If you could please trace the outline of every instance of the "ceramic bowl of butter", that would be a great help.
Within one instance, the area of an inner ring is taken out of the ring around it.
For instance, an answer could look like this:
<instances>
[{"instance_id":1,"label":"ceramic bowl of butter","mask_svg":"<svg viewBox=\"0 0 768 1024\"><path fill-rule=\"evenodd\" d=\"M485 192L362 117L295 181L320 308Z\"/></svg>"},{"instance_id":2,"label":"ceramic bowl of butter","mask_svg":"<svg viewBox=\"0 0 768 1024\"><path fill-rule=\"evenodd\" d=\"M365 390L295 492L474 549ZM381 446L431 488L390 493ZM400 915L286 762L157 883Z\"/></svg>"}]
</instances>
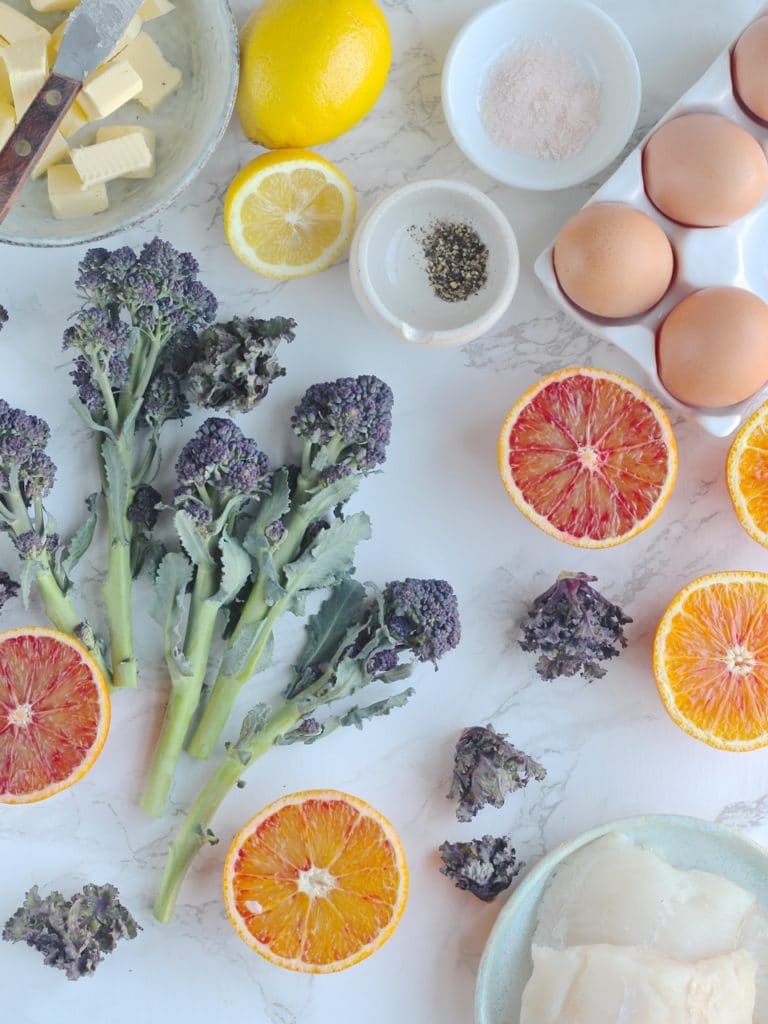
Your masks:
<instances>
[{"instance_id":1,"label":"ceramic bowl of butter","mask_svg":"<svg viewBox=\"0 0 768 1024\"><path fill-rule=\"evenodd\" d=\"M626 146L636 125L641 102L641 81L636 57L624 33L604 12L585 0L503 0L469 19L451 45L443 70L442 99L446 120L458 146L475 165L504 184L540 191L561 189L588 181L610 164Z\"/></svg>"},{"instance_id":2,"label":"ceramic bowl of butter","mask_svg":"<svg viewBox=\"0 0 768 1024\"><path fill-rule=\"evenodd\" d=\"M0 243L45 247L90 243L126 230L168 206L193 181L222 138L233 111L239 72L238 31L227 0L145 0L109 60L90 76L11 212L0 225ZM0 49L0 143L4 143L20 115L37 92L56 57L68 15L78 0L7 0L0 4Z\"/></svg>"}]
</instances>

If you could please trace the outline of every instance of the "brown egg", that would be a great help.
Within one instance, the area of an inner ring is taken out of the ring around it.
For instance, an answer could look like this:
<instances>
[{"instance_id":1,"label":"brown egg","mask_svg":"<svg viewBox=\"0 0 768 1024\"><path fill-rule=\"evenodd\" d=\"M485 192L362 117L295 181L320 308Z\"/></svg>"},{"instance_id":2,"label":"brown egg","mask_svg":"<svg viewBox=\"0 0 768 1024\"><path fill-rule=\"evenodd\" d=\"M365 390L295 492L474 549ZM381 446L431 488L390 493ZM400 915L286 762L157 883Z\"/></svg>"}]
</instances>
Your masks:
<instances>
[{"instance_id":1,"label":"brown egg","mask_svg":"<svg viewBox=\"0 0 768 1024\"><path fill-rule=\"evenodd\" d=\"M724 226L744 216L760 202L768 186L768 161L762 148L755 138L740 126L719 114L693 113L669 120L657 130L646 145L643 155L643 174L647 195L656 207L671 219L689 226L706 227Z\"/></svg>"},{"instance_id":2,"label":"brown egg","mask_svg":"<svg viewBox=\"0 0 768 1024\"><path fill-rule=\"evenodd\" d=\"M747 109L763 121L768 121L768 15L758 19L749 26L737 41L732 57L732 74L734 90Z\"/></svg>"},{"instance_id":3,"label":"brown egg","mask_svg":"<svg viewBox=\"0 0 768 1024\"><path fill-rule=\"evenodd\" d=\"M721 408L742 401L757 392L768 380L768 305L750 291L724 286L703 289L688 296L671 311L660 329L657 347L657 365L660 378L669 392L679 400L691 406Z\"/></svg>"},{"instance_id":4,"label":"brown egg","mask_svg":"<svg viewBox=\"0 0 768 1024\"><path fill-rule=\"evenodd\" d=\"M554 268L561 288L574 303L589 313L602 317L615 319L640 315L656 304L666 292L673 276L674 260L671 244L662 229L647 215L633 208L615 203L596 203L586 207L568 221L558 236L554 249Z\"/></svg>"}]
</instances>

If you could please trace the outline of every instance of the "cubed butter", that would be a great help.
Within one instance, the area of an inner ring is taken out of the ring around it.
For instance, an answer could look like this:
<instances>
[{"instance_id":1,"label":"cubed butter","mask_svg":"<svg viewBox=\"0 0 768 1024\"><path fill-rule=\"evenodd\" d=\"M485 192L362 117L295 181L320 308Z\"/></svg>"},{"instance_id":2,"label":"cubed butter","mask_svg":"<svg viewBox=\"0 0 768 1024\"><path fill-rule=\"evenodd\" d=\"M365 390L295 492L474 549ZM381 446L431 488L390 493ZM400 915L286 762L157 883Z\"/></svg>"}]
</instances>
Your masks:
<instances>
[{"instance_id":1,"label":"cubed butter","mask_svg":"<svg viewBox=\"0 0 768 1024\"><path fill-rule=\"evenodd\" d=\"M171 12L175 9L175 5L168 0L144 0L139 9L138 13L144 22L155 19Z\"/></svg>"},{"instance_id":2,"label":"cubed butter","mask_svg":"<svg viewBox=\"0 0 768 1024\"><path fill-rule=\"evenodd\" d=\"M154 177L156 166L156 139L154 131L149 127L141 125L122 126L118 125L107 125L97 129L96 138L97 143L109 142L133 134L138 134L142 135L151 154L151 162L149 167L126 173L120 176L132 179L149 178Z\"/></svg>"},{"instance_id":3,"label":"cubed butter","mask_svg":"<svg viewBox=\"0 0 768 1024\"><path fill-rule=\"evenodd\" d=\"M15 127L15 119L13 107L8 102L0 101L0 148L2 148L11 136Z\"/></svg>"},{"instance_id":4,"label":"cubed butter","mask_svg":"<svg viewBox=\"0 0 768 1024\"><path fill-rule=\"evenodd\" d=\"M38 38L47 41L49 34L46 29L5 2L0 2L0 36L9 44L15 44L31 38Z\"/></svg>"},{"instance_id":5,"label":"cubed butter","mask_svg":"<svg viewBox=\"0 0 768 1024\"><path fill-rule=\"evenodd\" d=\"M72 162L81 179L84 187L90 187L138 172L150 170L152 163L152 153L143 134L134 132L113 139L72 150Z\"/></svg>"},{"instance_id":6,"label":"cubed butter","mask_svg":"<svg viewBox=\"0 0 768 1024\"><path fill-rule=\"evenodd\" d=\"M60 131L65 138L69 138L76 134L83 127L89 123L89 119L77 101L75 101L70 107L60 125Z\"/></svg>"},{"instance_id":7,"label":"cubed butter","mask_svg":"<svg viewBox=\"0 0 768 1024\"><path fill-rule=\"evenodd\" d=\"M49 197L55 219L69 219L90 216L108 209L108 198L106 185L102 184L83 189L81 178L73 165L61 164L50 168L47 175Z\"/></svg>"},{"instance_id":8,"label":"cubed butter","mask_svg":"<svg viewBox=\"0 0 768 1024\"><path fill-rule=\"evenodd\" d=\"M43 175L51 166L58 164L66 160L69 155L69 147L65 138L61 132L57 130L46 148L35 167L32 174L32 178L36 179Z\"/></svg>"},{"instance_id":9,"label":"cubed butter","mask_svg":"<svg viewBox=\"0 0 768 1024\"><path fill-rule=\"evenodd\" d=\"M136 98L149 112L154 112L164 100L180 86L182 79L182 72L166 60L157 44L146 32L142 33L121 52L121 60L128 60L142 80L143 85Z\"/></svg>"},{"instance_id":10,"label":"cubed butter","mask_svg":"<svg viewBox=\"0 0 768 1024\"><path fill-rule=\"evenodd\" d=\"M79 4L79 0L30 0L31 5L34 10L43 13L66 11L71 11Z\"/></svg>"},{"instance_id":11,"label":"cubed butter","mask_svg":"<svg viewBox=\"0 0 768 1024\"><path fill-rule=\"evenodd\" d=\"M21 118L39 91L46 80L48 71L46 45L46 40L35 37L0 48L0 58L6 66L17 119Z\"/></svg>"},{"instance_id":12,"label":"cubed butter","mask_svg":"<svg viewBox=\"0 0 768 1024\"><path fill-rule=\"evenodd\" d=\"M133 98L138 97L142 90L143 84L140 74L128 60L121 56L118 60L104 65L87 79L79 96L79 102L85 113L91 119L107 117Z\"/></svg>"},{"instance_id":13,"label":"cubed butter","mask_svg":"<svg viewBox=\"0 0 768 1024\"><path fill-rule=\"evenodd\" d=\"M131 42L138 36L142 29L143 25L142 18L136 13L132 18L123 34L115 46L106 59L111 60L116 56Z\"/></svg>"}]
</instances>

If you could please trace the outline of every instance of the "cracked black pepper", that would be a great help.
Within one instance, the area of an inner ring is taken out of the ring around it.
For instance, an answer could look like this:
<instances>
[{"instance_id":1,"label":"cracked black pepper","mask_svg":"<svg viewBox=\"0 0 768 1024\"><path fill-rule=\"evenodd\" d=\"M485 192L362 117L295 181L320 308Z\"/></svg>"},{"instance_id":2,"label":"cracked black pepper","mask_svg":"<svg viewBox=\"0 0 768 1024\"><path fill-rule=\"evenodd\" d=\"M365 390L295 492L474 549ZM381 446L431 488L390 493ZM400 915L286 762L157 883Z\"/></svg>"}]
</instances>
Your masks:
<instances>
[{"instance_id":1,"label":"cracked black pepper","mask_svg":"<svg viewBox=\"0 0 768 1024\"><path fill-rule=\"evenodd\" d=\"M464 301L479 292L487 284L489 251L476 231L469 224L439 221L417 232L412 229L423 251L428 279L435 295L442 300L449 302Z\"/></svg>"}]
</instances>

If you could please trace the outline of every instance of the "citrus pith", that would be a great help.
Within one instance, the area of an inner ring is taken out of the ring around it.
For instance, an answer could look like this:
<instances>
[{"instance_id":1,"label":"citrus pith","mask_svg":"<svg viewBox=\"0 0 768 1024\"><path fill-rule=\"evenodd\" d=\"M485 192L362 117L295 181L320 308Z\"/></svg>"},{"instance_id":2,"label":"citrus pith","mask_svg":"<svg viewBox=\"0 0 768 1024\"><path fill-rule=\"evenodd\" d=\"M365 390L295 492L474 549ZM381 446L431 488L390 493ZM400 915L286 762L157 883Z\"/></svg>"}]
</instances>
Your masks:
<instances>
[{"instance_id":1,"label":"citrus pith","mask_svg":"<svg viewBox=\"0 0 768 1024\"><path fill-rule=\"evenodd\" d=\"M224 219L227 239L235 255L250 268L267 277L286 280L318 272L330 266L348 246L354 229L357 204L354 189L349 181L334 165L316 154L301 150L288 150L262 155L240 170L231 183L225 200Z\"/></svg>"},{"instance_id":2,"label":"citrus pith","mask_svg":"<svg viewBox=\"0 0 768 1024\"><path fill-rule=\"evenodd\" d=\"M605 548L623 543L652 525L671 496L677 473L677 448L671 425L659 403L631 381L613 372L590 368L569 368L544 378L521 397L509 413L502 428L498 450L500 474L510 496L522 513L547 534L571 545L588 548Z\"/></svg>"},{"instance_id":3,"label":"citrus pith","mask_svg":"<svg viewBox=\"0 0 768 1024\"><path fill-rule=\"evenodd\" d=\"M110 719L110 701L107 685L99 669L85 648L69 636L52 629L28 628L0 633L0 803L19 804L43 800L71 786L88 772L98 758L107 736Z\"/></svg>"},{"instance_id":4,"label":"citrus pith","mask_svg":"<svg viewBox=\"0 0 768 1024\"><path fill-rule=\"evenodd\" d=\"M319 790L293 794L274 802L244 826L233 842L226 860L223 881L224 898L228 916L241 938L254 950L277 966L309 973L330 973L346 969L371 955L391 937L404 911L408 887L408 874L403 848L392 825L377 811L356 797L331 790Z\"/></svg>"},{"instance_id":5,"label":"citrus pith","mask_svg":"<svg viewBox=\"0 0 768 1024\"><path fill-rule=\"evenodd\" d=\"M665 708L677 725L691 736L717 748L734 751L747 751L768 745L768 574L744 571L712 574L693 581L674 598L661 620L655 639L653 662L657 686Z\"/></svg>"}]
</instances>

